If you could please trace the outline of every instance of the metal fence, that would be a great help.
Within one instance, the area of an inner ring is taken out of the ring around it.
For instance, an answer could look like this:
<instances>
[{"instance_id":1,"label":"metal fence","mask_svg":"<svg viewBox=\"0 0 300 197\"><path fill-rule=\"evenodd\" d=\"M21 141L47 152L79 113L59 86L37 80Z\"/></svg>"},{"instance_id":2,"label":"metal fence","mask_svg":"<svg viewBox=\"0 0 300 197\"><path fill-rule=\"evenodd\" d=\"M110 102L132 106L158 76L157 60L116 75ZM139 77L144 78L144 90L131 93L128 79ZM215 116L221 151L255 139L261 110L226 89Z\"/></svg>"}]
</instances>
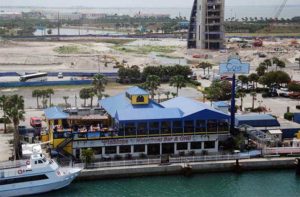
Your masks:
<instances>
[{"instance_id":1,"label":"metal fence","mask_svg":"<svg viewBox=\"0 0 300 197\"><path fill-rule=\"evenodd\" d=\"M168 162L164 161L166 160L161 158L155 159L143 159L127 160L119 161L99 162L93 163L88 165L87 167L90 168L105 168L114 167L131 166L152 165L158 165L164 163L164 164L185 163L201 162L214 161L218 161L235 160L240 159L238 160L246 159L250 159L250 155L233 155L227 154L229 155L222 155L202 156L196 156L176 157L169 157L169 161ZM83 168L86 166L82 163L76 163L78 164L73 164L77 167L79 167Z\"/></svg>"},{"instance_id":2,"label":"metal fence","mask_svg":"<svg viewBox=\"0 0 300 197\"><path fill-rule=\"evenodd\" d=\"M300 147L278 147L276 148L267 148L263 150L263 154L266 155L288 155L286 154L295 155L299 155L300 153Z\"/></svg>"}]
</instances>

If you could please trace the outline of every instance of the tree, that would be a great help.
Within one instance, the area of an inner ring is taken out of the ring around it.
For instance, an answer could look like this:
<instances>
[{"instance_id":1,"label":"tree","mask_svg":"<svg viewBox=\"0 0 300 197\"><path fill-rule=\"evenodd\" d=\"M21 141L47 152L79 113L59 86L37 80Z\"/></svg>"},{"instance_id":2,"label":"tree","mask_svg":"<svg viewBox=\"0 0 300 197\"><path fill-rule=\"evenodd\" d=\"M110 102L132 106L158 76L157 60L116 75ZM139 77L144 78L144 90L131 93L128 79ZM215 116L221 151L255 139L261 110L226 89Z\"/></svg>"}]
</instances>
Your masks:
<instances>
[{"instance_id":1,"label":"tree","mask_svg":"<svg viewBox=\"0 0 300 197\"><path fill-rule=\"evenodd\" d=\"M246 94L247 93L242 92L238 92L237 95L241 100L241 107L240 105L241 111L243 111L243 99L245 98Z\"/></svg>"},{"instance_id":2,"label":"tree","mask_svg":"<svg viewBox=\"0 0 300 197\"><path fill-rule=\"evenodd\" d=\"M0 108L2 109L3 113L3 119L4 129L4 133L8 132L7 131L7 126L6 126L8 121L7 120L6 111L5 111L7 99L8 98L4 95L3 94L0 98Z\"/></svg>"},{"instance_id":3,"label":"tree","mask_svg":"<svg viewBox=\"0 0 300 197\"><path fill-rule=\"evenodd\" d=\"M90 148L86 149L83 149L81 154L81 158L85 164L85 168L87 168L89 164L91 164L94 158L94 153L92 149Z\"/></svg>"},{"instance_id":4,"label":"tree","mask_svg":"<svg viewBox=\"0 0 300 197\"><path fill-rule=\"evenodd\" d=\"M261 84L270 87L274 85L289 84L291 80L290 75L283 71L272 71L267 73L264 76L260 77L259 82Z\"/></svg>"},{"instance_id":5,"label":"tree","mask_svg":"<svg viewBox=\"0 0 300 197\"><path fill-rule=\"evenodd\" d=\"M21 158L21 147L20 142L19 129L18 129L20 122L21 121L25 119L24 116L25 113L24 108L24 100L22 96L16 95L8 96L5 105L6 105L5 109L5 112L7 116L13 124L14 128L14 159L17 160Z\"/></svg>"},{"instance_id":6,"label":"tree","mask_svg":"<svg viewBox=\"0 0 300 197\"><path fill-rule=\"evenodd\" d=\"M263 76L266 72L267 68L265 64L263 63L262 62L256 70L258 76Z\"/></svg>"},{"instance_id":7,"label":"tree","mask_svg":"<svg viewBox=\"0 0 300 197\"><path fill-rule=\"evenodd\" d=\"M69 96L63 96L63 98L65 102L66 108L69 106L68 102Z\"/></svg>"},{"instance_id":8,"label":"tree","mask_svg":"<svg viewBox=\"0 0 300 197\"><path fill-rule=\"evenodd\" d=\"M32 97L35 98L36 98L37 105L37 109L39 109L39 98L40 98L42 94L41 90L35 89L37 90L33 90L32 93Z\"/></svg>"},{"instance_id":9,"label":"tree","mask_svg":"<svg viewBox=\"0 0 300 197\"><path fill-rule=\"evenodd\" d=\"M165 93L165 94L167 98L168 101L169 99L171 93L172 92L168 91L166 92Z\"/></svg>"},{"instance_id":10,"label":"tree","mask_svg":"<svg viewBox=\"0 0 300 197\"><path fill-rule=\"evenodd\" d=\"M255 83L256 85L259 79L259 76L255 73L253 73L249 75L248 78L249 82L252 82L253 88L254 90L255 86Z\"/></svg>"},{"instance_id":11,"label":"tree","mask_svg":"<svg viewBox=\"0 0 300 197\"><path fill-rule=\"evenodd\" d=\"M93 77L93 81L92 83L94 87L95 93L97 94L98 100L101 100L103 95L103 93L105 90L105 85L107 84L107 80L106 79L103 75L99 74L97 74Z\"/></svg>"},{"instance_id":12,"label":"tree","mask_svg":"<svg viewBox=\"0 0 300 197\"><path fill-rule=\"evenodd\" d=\"M213 66L211 63L207 62L202 62L198 64L197 67L198 68L199 68L203 69L204 73L205 76L206 72L206 69L208 69L208 74L210 74L209 70L210 72L210 68L214 67Z\"/></svg>"},{"instance_id":13,"label":"tree","mask_svg":"<svg viewBox=\"0 0 300 197\"><path fill-rule=\"evenodd\" d=\"M265 62L261 63L266 66L267 70L268 73L269 67L272 67L272 60L271 59L267 59L263 61Z\"/></svg>"},{"instance_id":14,"label":"tree","mask_svg":"<svg viewBox=\"0 0 300 197\"><path fill-rule=\"evenodd\" d=\"M247 89L248 89L248 85L249 81L248 77L244 75L240 75L239 77L238 75L238 79L241 81L242 85L242 86L246 84L247 85Z\"/></svg>"},{"instance_id":15,"label":"tree","mask_svg":"<svg viewBox=\"0 0 300 197\"><path fill-rule=\"evenodd\" d=\"M52 88L48 88L46 91L47 97L49 97L49 106L52 106L52 103L51 98L53 94L54 96L54 90Z\"/></svg>"},{"instance_id":16,"label":"tree","mask_svg":"<svg viewBox=\"0 0 300 197\"><path fill-rule=\"evenodd\" d=\"M170 80L170 86L176 87L176 90L177 96L179 95L178 93L179 89L184 88L182 87L186 87L186 82L185 78L181 75L179 75L172 77Z\"/></svg>"},{"instance_id":17,"label":"tree","mask_svg":"<svg viewBox=\"0 0 300 197\"><path fill-rule=\"evenodd\" d=\"M285 62L281 60L276 57L275 56L272 60L274 65L276 66L276 72L278 67L281 68L285 68L286 66Z\"/></svg>"},{"instance_id":18,"label":"tree","mask_svg":"<svg viewBox=\"0 0 300 197\"><path fill-rule=\"evenodd\" d=\"M144 85L146 88L146 89L150 91L151 98L154 99L155 90L157 90L160 85L160 77L156 75L151 75L149 76L148 76Z\"/></svg>"},{"instance_id":19,"label":"tree","mask_svg":"<svg viewBox=\"0 0 300 197\"><path fill-rule=\"evenodd\" d=\"M300 84L296 82L292 82L288 84L288 87L289 91L296 92L300 92Z\"/></svg>"},{"instance_id":20,"label":"tree","mask_svg":"<svg viewBox=\"0 0 300 197\"><path fill-rule=\"evenodd\" d=\"M91 98L90 102L90 106L92 109L93 105L93 99L95 95L95 91L94 93L93 89L90 89L89 94L90 100Z\"/></svg>"},{"instance_id":21,"label":"tree","mask_svg":"<svg viewBox=\"0 0 300 197\"><path fill-rule=\"evenodd\" d=\"M256 108L255 107L255 103L256 97L257 96L256 92L252 92L251 94L252 98L252 109Z\"/></svg>"},{"instance_id":22,"label":"tree","mask_svg":"<svg viewBox=\"0 0 300 197\"><path fill-rule=\"evenodd\" d=\"M90 94L89 93L90 89L88 88L84 88L80 90L79 97L84 100L84 107L86 107L86 101L89 97L90 99Z\"/></svg>"},{"instance_id":23,"label":"tree","mask_svg":"<svg viewBox=\"0 0 300 197\"><path fill-rule=\"evenodd\" d=\"M207 98L208 99L212 101L214 101L229 100L231 97L231 90L232 84L228 81L214 81L211 85L211 86L205 89Z\"/></svg>"},{"instance_id":24,"label":"tree","mask_svg":"<svg viewBox=\"0 0 300 197\"><path fill-rule=\"evenodd\" d=\"M174 99L177 95L175 92L172 92L171 94Z\"/></svg>"}]
</instances>

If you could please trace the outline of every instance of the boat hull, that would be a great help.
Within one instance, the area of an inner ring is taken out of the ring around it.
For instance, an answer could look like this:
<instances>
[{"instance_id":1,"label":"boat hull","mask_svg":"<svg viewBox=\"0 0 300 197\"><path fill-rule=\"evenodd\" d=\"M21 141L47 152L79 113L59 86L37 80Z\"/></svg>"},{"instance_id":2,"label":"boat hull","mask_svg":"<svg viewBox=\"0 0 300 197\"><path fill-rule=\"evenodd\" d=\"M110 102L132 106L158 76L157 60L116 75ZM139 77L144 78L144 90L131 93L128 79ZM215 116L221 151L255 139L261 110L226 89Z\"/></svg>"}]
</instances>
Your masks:
<instances>
[{"instance_id":1,"label":"boat hull","mask_svg":"<svg viewBox=\"0 0 300 197\"><path fill-rule=\"evenodd\" d=\"M44 193L63 188L69 185L79 174L79 172L74 173L70 174L61 177L61 180L55 182L51 182L46 184L34 185L33 184L29 186L22 187L18 187L17 185L14 186L10 189L3 191L0 190L0 197L9 197L20 196L37 194Z\"/></svg>"}]
</instances>

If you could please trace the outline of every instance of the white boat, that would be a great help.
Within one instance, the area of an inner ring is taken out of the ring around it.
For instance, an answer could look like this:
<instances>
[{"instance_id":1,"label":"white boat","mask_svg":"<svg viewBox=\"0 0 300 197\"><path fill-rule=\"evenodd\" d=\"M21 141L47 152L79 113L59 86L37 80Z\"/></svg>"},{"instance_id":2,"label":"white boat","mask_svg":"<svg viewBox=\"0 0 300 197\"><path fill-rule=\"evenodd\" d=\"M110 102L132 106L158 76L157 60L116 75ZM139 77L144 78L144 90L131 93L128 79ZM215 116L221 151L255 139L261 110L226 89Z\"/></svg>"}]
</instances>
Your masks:
<instances>
[{"instance_id":1,"label":"white boat","mask_svg":"<svg viewBox=\"0 0 300 197\"><path fill-rule=\"evenodd\" d=\"M1 163L0 166L0 197L20 196L37 194L47 192L54 190L60 189L69 185L79 174L81 170L80 168L63 168L58 165L54 160L48 159L42 154L33 153L29 160L22 160L18 161Z\"/></svg>"}]
</instances>

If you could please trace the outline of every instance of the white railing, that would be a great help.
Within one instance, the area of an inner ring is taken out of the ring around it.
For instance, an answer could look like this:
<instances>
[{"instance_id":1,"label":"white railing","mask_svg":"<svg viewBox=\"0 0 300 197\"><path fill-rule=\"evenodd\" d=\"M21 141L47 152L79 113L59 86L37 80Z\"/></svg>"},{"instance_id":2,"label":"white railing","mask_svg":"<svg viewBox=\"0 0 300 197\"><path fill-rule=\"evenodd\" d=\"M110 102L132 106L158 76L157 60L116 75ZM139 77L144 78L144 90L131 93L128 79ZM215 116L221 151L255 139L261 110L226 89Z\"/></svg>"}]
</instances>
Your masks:
<instances>
[{"instance_id":1,"label":"white railing","mask_svg":"<svg viewBox=\"0 0 300 197\"><path fill-rule=\"evenodd\" d=\"M235 160L240 159L238 160L245 159L250 159L250 155L249 154L245 155L233 155L227 154L229 155L220 155L202 156L190 156L182 157L170 158L170 163L181 163L194 162L198 162L215 161L222 161L231 160Z\"/></svg>"},{"instance_id":2,"label":"white railing","mask_svg":"<svg viewBox=\"0 0 300 197\"><path fill-rule=\"evenodd\" d=\"M222 155L202 156L196 156L176 157L170 157L169 160L168 164L177 163L201 162L212 161L218 161L235 160L240 159L238 160L246 159L250 159L250 155L249 154L245 155L233 155L227 154L229 155ZM164 160L160 158L156 159L145 159L127 160L119 161L99 162L93 163L88 165L88 168L103 168L129 166L151 165L157 165L162 164ZM86 166L82 163L75 164L76 167L80 167L83 168Z\"/></svg>"},{"instance_id":3,"label":"white railing","mask_svg":"<svg viewBox=\"0 0 300 197\"><path fill-rule=\"evenodd\" d=\"M276 148L267 148L263 150L263 154L266 155L272 155L289 154L291 155L300 154L300 148L298 147L280 147Z\"/></svg>"}]
</instances>

